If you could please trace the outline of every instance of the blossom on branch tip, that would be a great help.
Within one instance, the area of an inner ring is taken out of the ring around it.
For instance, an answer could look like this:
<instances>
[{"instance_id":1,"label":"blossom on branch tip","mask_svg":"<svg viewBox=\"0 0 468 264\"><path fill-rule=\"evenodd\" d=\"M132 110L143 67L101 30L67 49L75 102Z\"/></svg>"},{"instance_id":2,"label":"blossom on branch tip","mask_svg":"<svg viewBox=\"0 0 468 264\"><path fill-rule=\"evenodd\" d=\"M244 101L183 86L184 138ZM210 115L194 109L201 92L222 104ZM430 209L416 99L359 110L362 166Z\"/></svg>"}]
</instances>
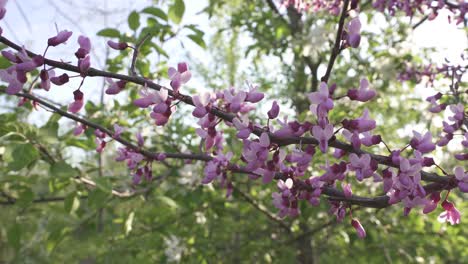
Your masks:
<instances>
[{"instance_id":1,"label":"blossom on branch tip","mask_svg":"<svg viewBox=\"0 0 468 264\"><path fill-rule=\"evenodd\" d=\"M348 32L347 33L347 41L350 46L354 48L356 48L359 46L361 38L360 32L361 28L361 24L358 16L349 21L347 25Z\"/></svg>"},{"instance_id":2,"label":"blossom on branch tip","mask_svg":"<svg viewBox=\"0 0 468 264\"><path fill-rule=\"evenodd\" d=\"M276 101L273 101L271 109L267 112L268 118L270 119L274 119L278 116L280 109Z\"/></svg>"},{"instance_id":3,"label":"blossom on branch tip","mask_svg":"<svg viewBox=\"0 0 468 264\"><path fill-rule=\"evenodd\" d=\"M54 84L59 86L64 84L68 82L69 80L69 76L65 73L61 74L63 75L52 77L50 77L50 82L52 82Z\"/></svg>"},{"instance_id":4,"label":"blossom on branch tip","mask_svg":"<svg viewBox=\"0 0 468 264\"><path fill-rule=\"evenodd\" d=\"M80 35L78 39L78 44L79 42L80 47L75 54L75 55L78 59L82 59L86 57L90 52L91 48L91 43L89 38L85 36L81 35Z\"/></svg>"},{"instance_id":5,"label":"blossom on branch tip","mask_svg":"<svg viewBox=\"0 0 468 264\"><path fill-rule=\"evenodd\" d=\"M429 131L424 134L424 136L419 133L415 131L413 131L414 137L411 139L410 144L412 148L421 152L421 153L425 153L432 152L435 148L435 144L432 143L432 136L430 132Z\"/></svg>"},{"instance_id":6,"label":"blossom on branch tip","mask_svg":"<svg viewBox=\"0 0 468 264\"><path fill-rule=\"evenodd\" d=\"M119 50L123 50L129 47L129 45L125 42L115 42L111 40L110 39L107 43L109 47L113 48L111 49Z\"/></svg>"},{"instance_id":7,"label":"blossom on branch tip","mask_svg":"<svg viewBox=\"0 0 468 264\"><path fill-rule=\"evenodd\" d=\"M452 225L461 223L460 222L460 214L458 210L456 208L453 203L449 202L445 199L442 203L442 206L445 211L440 214L438 218L438 221L442 223L444 222L448 222Z\"/></svg>"},{"instance_id":8,"label":"blossom on branch tip","mask_svg":"<svg viewBox=\"0 0 468 264\"><path fill-rule=\"evenodd\" d=\"M184 62L180 62L182 63L178 63L177 69L170 67L168 70L168 75L171 80L170 86L175 90L173 91L177 92L181 86L181 85L186 83L190 80L191 76L191 73L188 68L188 64Z\"/></svg>"},{"instance_id":9,"label":"blossom on branch tip","mask_svg":"<svg viewBox=\"0 0 468 264\"><path fill-rule=\"evenodd\" d=\"M468 172L465 172L463 168L463 167L458 166L453 169L455 177L458 181L458 188L459 186L460 191L465 192L465 193L468 192Z\"/></svg>"},{"instance_id":10,"label":"blossom on branch tip","mask_svg":"<svg viewBox=\"0 0 468 264\"><path fill-rule=\"evenodd\" d=\"M70 38L73 33L73 32L65 30L61 31L55 36L48 39L48 46L56 46L61 44L65 42Z\"/></svg>"},{"instance_id":11,"label":"blossom on branch tip","mask_svg":"<svg viewBox=\"0 0 468 264\"><path fill-rule=\"evenodd\" d=\"M426 214L427 214L435 210L441 198L440 196L440 192L435 192L431 194L430 199L426 204L423 209L423 213Z\"/></svg>"},{"instance_id":12,"label":"blossom on branch tip","mask_svg":"<svg viewBox=\"0 0 468 264\"><path fill-rule=\"evenodd\" d=\"M359 221L359 220L353 218L351 222L351 224L355 229L359 238L361 238L361 239L366 237L366 232L365 230Z\"/></svg>"},{"instance_id":13,"label":"blossom on branch tip","mask_svg":"<svg viewBox=\"0 0 468 264\"><path fill-rule=\"evenodd\" d=\"M78 89L73 92L74 96L74 102L69 105L68 111L73 112L71 113L76 113L82 108L84 103L83 99L84 95L79 89Z\"/></svg>"},{"instance_id":14,"label":"blossom on branch tip","mask_svg":"<svg viewBox=\"0 0 468 264\"><path fill-rule=\"evenodd\" d=\"M123 80L120 80L116 82L112 79L110 78L106 78L106 81L111 85L106 89L105 93L110 95L114 95L119 93L125 88L127 81Z\"/></svg>"}]
</instances>

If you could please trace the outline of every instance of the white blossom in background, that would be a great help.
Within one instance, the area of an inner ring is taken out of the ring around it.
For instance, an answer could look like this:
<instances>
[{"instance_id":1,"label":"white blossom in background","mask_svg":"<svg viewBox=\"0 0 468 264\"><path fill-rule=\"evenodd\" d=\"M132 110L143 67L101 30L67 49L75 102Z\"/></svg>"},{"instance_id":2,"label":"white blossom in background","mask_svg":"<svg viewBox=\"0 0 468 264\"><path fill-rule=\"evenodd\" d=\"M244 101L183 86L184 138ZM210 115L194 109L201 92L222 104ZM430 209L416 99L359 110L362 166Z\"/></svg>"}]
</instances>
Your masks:
<instances>
[{"instance_id":1,"label":"white blossom in background","mask_svg":"<svg viewBox=\"0 0 468 264\"><path fill-rule=\"evenodd\" d=\"M179 263L180 262L184 252L186 249L182 242L179 238L174 235L170 235L170 237L165 237L164 240L165 246L166 244L165 254L169 262L175 262Z\"/></svg>"}]
</instances>

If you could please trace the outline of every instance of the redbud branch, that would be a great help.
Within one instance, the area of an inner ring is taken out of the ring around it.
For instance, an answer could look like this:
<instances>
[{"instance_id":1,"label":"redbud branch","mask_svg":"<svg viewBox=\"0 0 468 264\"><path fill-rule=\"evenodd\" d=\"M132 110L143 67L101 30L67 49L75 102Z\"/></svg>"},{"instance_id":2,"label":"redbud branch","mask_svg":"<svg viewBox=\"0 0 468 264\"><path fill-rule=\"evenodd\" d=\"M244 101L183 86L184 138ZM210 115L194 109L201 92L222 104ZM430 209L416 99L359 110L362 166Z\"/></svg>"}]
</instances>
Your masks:
<instances>
[{"instance_id":1,"label":"redbud branch","mask_svg":"<svg viewBox=\"0 0 468 264\"><path fill-rule=\"evenodd\" d=\"M274 215L260 205L254 200L249 196L234 185L233 186L233 190L242 196L242 198L254 207L255 209L259 211L265 215L271 220L277 223L285 230L289 233L291 233L291 230L289 226L281 219L275 215Z\"/></svg>"},{"instance_id":2,"label":"redbud branch","mask_svg":"<svg viewBox=\"0 0 468 264\"><path fill-rule=\"evenodd\" d=\"M160 85L142 77L132 76L98 70L94 68L90 68L87 73L87 76L94 76L107 77L126 81L142 85L155 90L167 89L170 96L174 96L174 92L170 89ZM330 147L341 149L349 153L364 154L368 154L376 161L381 164L398 168L399 166L393 163L390 157L371 153L358 149L354 149L352 145L340 141L336 139L332 139L329 143ZM16 94L37 102L53 110L61 115L100 130L111 136L114 134L111 131L101 126L84 119L78 117L60 109L32 95L24 94ZM271 141L279 146L283 146L302 143L303 144L309 144L318 145L319 141L312 137L278 137L268 132ZM429 173L421 170L422 180L434 182L438 182L447 184L452 177L442 177L435 173ZM70 64L45 58L44 61L48 65L70 71L80 73L79 68ZM175 158L199 160L209 161L212 157L198 154L178 154L168 153L167 158ZM215 107L211 107L210 112L225 121L230 122L235 118L235 115L223 111ZM21 47L0 35L0 42L17 50L21 50ZM195 106L191 97L183 94L178 94L178 99L189 105ZM117 141L130 148L139 151L139 147L125 140L119 138ZM259 127L254 127L253 134L259 136L265 131ZM156 158L155 154L144 150L140 153L150 158ZM26 50L27 54L32 57L37 55L33 52ZM346 0L346 4L350 1Z\"/></svg>"},{"instance_id":3,"label":"redbud branch","mask_svg":"<svg viewBox=\"0 0 468 264\"><path fill-rule=\"evenodd\" d=\"M139 52L140 47L144 44L144 43L151 35L148 33L141 39L133 49L134 50L131 65L130 70L131 76L135 76L137 75L135 70L136 62Z\"/></svg>"},{"instance_id":4,"label":"redbud branch","mask_svg":"<svg viewBox=\"0 0 468 264\"><path fill-rule=\"evenodd\" d=\"M340 16L337 33L333 49L332 50L327 68L325 75L320 80L327 83L329 79L334 63L341 50L340 49L341 40L344 26L345 19L347 15L347 11L349 3L349 0L344 0L343 5L342 11Z\"/></svg>"}]
</instances>

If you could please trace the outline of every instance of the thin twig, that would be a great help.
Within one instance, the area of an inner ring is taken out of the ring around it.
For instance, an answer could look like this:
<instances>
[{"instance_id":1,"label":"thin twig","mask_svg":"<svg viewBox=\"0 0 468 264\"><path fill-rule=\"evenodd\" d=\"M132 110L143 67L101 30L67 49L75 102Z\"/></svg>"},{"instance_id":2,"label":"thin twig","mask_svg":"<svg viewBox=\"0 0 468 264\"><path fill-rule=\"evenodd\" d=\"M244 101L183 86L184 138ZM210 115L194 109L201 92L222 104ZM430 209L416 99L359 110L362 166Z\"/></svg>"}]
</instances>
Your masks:
<instances>
[{"instance_id":1,"label":"thin twig","mask_svg":"<svg viewBox=\"0 0 468 264\"><path fill-rule=\"evenodd\" d=\"M289 233L291 232L290 227L283 221L278 217L274 215L260 205L248 195L235 186L233 186L233 190L237 192L242 198L250 204L257 210L264 214L266 216L271 220L275 222L285 230Z\"/></svg>"},{"instance_id":2,"label":"thin twig","mask_svg":"<svg viewBox=\"0 0 468 264\"><path fill-rule=\"evenodd\" d=\"M136 62L139 52L140 47L144 44L144 43L151 35L148 33L141 39L133 49L134 50L131 65L130 70L131 76L137 76L135 68L136 64Z\"/></svg>"},{"instance_id":3,"label":"thin twig","mask_svg":"<svg viewBox=\"0 0 468 264\"><path fill-rule=\"evenodd\" d=\"M332 50L327 68L325 75L321 78L321 81L326 82L328 82L334 63L341 50L341 40L343 32L344 25L345 19L347 15L347 11L349 3L349 0L344 0L341 14L338 26L338 28L335 40L334 46Z\"/></svg>"}]
</instances>

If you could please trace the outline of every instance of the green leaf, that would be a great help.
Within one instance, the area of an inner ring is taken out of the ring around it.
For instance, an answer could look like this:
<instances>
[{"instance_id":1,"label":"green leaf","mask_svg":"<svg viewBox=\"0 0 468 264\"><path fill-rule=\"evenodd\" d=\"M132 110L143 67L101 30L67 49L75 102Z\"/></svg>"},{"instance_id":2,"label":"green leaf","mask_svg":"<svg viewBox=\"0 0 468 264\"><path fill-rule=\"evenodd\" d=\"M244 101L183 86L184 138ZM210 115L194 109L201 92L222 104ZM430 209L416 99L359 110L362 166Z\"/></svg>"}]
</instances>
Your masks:
<instances>
[{"instance_id":1,"label":"green leaf","mask_svg":"<svg viewBox=\"0 0 468 264\"><path fill-rule=\"evenodd\" d=\"M64 161L60 161L53 164L50 168L50 174L54 177L71 178L77 176L78 173L76 169L75 169L65 162Z\"/></svg>"},{"instance_id":2,"label":"green leaf","mask_svg":"<svg viewBox=\"0 0 468 264\"><path fill-rule=\"evenodd\" d=\"M18 199L16 201L16 205L20 206L21 207L25 207L32 203L34 199L35 194L34 193L30 188L26 187L24 187L20 192Z\"/></svg>"},{"instance_id":3,"label":"green leaf","mask_svg":"<svg viewBox=\"0 0 468 264\"><path fill-rule=\"evenodd\" d=\"M39 153L37 149L31 144L29 143L25 143L27 144L19 144L15 146L11 154L12 160L13 161L8 164L9 169L17 171L27 166L39 158Z\"/></svg>"},{"instance_id":4,"label":"green leaf","mask_svg":"<svg viewBox=\"0 0 468 264\"><path fill-rule=\"evenodd\" d=\"M100 177L95 179L96 186L101 190L106 193L111 193L112 191L112 184L109 180L109 179L102 177Z\"/></svg>"},{"instance_id":5,"label":"green leaf","mask_svg":"<svg viewBox=\"0 0 468 264\"><path fill-rule=\"evenodd\" d=\"M206 49L206 45L205 41L204 41L202 36L198 35L191 34L191 35L186 36L198 45L204 49Z\"/></svg>"},{"instance_id":6,"label":"green leaf","mask_svg":"<svg viewBox=\"0 0 468 264\"><path fill-rule=\"evenodd\" d=\"M174 4L170 6L170 7L168 11L168 15L169 17L174 23L179 24L181 21L185 11L185 5L183 0L175 0Z\"/></svg>"},{"instance_id":7,"label":"green leaf","mask_svg":"<svg viewBox=\"0 0 468 264\"><path fill-rule=\"evenodd\" d=\"M76 194L77 193L71 193L65 197L64 204L64 209L67 213L71 213L70 214L74 212L78 209L80 205L80 201Z\"/></svg>"},{"instance_id":8,"label":"green leaf","mask_svg":"<svg viewBox=\"0 0 468 264\"><path fill-rule=\"evenodd\" d=\"M128 18L128 22L130 29L135 30L137 30L140 25L140 18L139 14L135 11L134 11L132 12L131 12Z\"/></svg>"},{"instance_id":9,"label":"green leaf","mask_svg":"<svg viewBox=\"0 0 468 264\"><path fill-rule=\"evenodd\" d=\"M142 13L150 14L154 16L158 17L166 21L168 20L167 14L161 9L156 7L148 7L144 9L143 8Z\"/></svg>"},{"instance_id":10,"label":"green leaf","mask_svg":"<svg viewBox=\"0 0 468 264\"><path fill-rule=\"evenodd\" d=\"M125 235L127 235L131 232L132 228L132 226L134 218L134 212L132 211L129 215L125 222Z\"/></svg>"},{"instance_id":11,"label":"green leaf","mask_svg":"<svg viewBox=\"0 0 468 264\"><path fill-rule=\"evenodd\" d=\"M8 242L11 246L17 250L19 250L19 249L21 245L21 231L22 233L21 227L18 223L14 223L8 230L7 234Z\"/></svg>"},{"instance_id":12,"label":"green leaf","mask_svg":"<svg viewBox=\"0 0 468 264\"><path fill-rule=\"evenodd\" d=\"M107 28L100 30L97 34L98 36L109 37L116 38L120 37L120 33L117 29L111 28Z\"/></svg>"}]
</instances>

